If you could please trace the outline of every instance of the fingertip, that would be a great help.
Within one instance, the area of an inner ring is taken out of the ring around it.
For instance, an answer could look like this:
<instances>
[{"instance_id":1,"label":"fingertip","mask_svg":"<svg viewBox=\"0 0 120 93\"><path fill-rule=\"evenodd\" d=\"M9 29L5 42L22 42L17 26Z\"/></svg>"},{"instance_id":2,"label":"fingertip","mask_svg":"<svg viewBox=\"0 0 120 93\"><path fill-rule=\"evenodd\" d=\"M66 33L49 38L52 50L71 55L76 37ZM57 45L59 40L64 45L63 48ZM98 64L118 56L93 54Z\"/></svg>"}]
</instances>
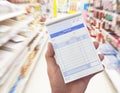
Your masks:
<instances>
[{"instance_id":1,"label":"fingertip","mask_svg":"<svg viewBox=\"0 0 120 93\"><path fill-rule=\"evenodd\" d=\"M97 49L99 46L99 44L96 40L94 43L95 48Z\"/></svg>"},{"instance_id":2,"label":"fingertip","mask_svg":"<svg viewBox=\"0 0 120 93\"><path fill-rule=\"evenodd\" d=\"M45 56L48 57L53 57L54 56L54 52L52 44L49 42L48 41L47 50Z\"/></svg>"},{"instance_id":3,"label":"fingertip","mask_svg":"<svg viewBox=\"0 0 120 93\"><path fill-rule=\"evenodd\" d=\"M104 60L104 56L101 54L99 54L99 57L102 62Z\"/></svg>"},{"instance_id":4,"label":"fingertip","mask_svg":"<svg viewBox=\"0 0 120 93\"><path fill-rule=\"evenodd\" d=\"M48 42L48 48L52 46L51 42Z\"/></svg>"},{"instance_id":5,"label":"fingertip","mask_svg":"<svg viewBox=\"0 0 120 93\"><path fill-rule=\"evenodd\" d=\"M52 44L49 42L48 42L47 46L47 50L45 55L47 66L48 72L52 73L51 72L51 71L55 71L56 67L58 67L55 59L54 56L55 53L54 52Z\"/></svg>"}]
</instances>

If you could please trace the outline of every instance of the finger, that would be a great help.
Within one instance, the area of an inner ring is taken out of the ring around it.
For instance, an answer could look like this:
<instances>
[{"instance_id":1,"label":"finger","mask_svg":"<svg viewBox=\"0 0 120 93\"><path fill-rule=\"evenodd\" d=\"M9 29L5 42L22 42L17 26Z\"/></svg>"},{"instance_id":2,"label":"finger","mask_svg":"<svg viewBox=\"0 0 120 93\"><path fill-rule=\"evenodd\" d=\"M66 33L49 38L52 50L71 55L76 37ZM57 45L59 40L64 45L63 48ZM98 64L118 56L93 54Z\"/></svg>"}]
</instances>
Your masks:
<instances>
[{"instance_id":1,"label":"finger","mask_svg":"<svg viewBox=\"0 0 120 93\"><path fill-rule=\"evenodd\" d=\"M51 43L48 43L48 49L47 47L46 57L54 57L54 51Z\"/></svg>"},{"instance_id":2,"label":"finger","mask_svg":"<svg viewBox=\"0 0 120 93\"><path fill-rule=\"evenodd\" d=\"M95 48L97 49L99 47L99 43L95 41L94 44Z\"/></svg>"},{"instance_id":3,"label":"finger","mask_svg":"<svg viewBox=\"0 0 120 93\"><path fill-rule=\"evenodd\" d=\"M104 56L101 54L98 55L101 61L105 60L104 59Z\"/></svg>"},{"instance_id":4,"label":"finger","mask_svg":"<svg viewBox=\"0 0 120 93\"><path fill-rule=\"evenodd\" d=\"M56 61L54 57L54 53L55 54L51 43L48 43L48 47L45 55L47 64L47 66L50 70L51 67L52 69L56 67L57 66Z\"/></svg>"}]
</instances>

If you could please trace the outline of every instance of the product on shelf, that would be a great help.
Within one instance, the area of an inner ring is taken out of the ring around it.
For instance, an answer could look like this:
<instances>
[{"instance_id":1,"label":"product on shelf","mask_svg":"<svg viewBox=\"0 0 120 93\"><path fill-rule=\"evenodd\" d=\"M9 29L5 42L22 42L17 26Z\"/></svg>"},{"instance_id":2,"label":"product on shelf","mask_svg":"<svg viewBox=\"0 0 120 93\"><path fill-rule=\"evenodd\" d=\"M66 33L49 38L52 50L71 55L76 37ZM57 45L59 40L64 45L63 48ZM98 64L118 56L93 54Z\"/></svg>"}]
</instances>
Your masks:
<instances>
[{"instance_id":1,"label":"product on shelf","mask_svg":"<svg viewBox=\"0 0 120 93\"><path fill-rule=\"evenodd\" d=\"M0 25L0 33L4 33L8 31L9 29L10 31L10 26L2 25Z\"/></svg>"},{"instance_id":2,"label":"product on shelf","mask_svg":"<svg viewBox=\"0 0 120 93\"><path fill-rule=\"evenodd\" d=\"M97 34L94 27L91 26L87 26L88 29L91 36L92 37L96 37L97 35Z\"/></svg>"},{"instance_id":3,"label":"product on shelf","mask_svg":"<svg viewBox=\"0 0 120 93\"><path fill-rule=\"evenodd\" d=\"M69 5L69 13L72 14L78 11L78 8L79 0L70 0Z\"/></svg>"},{"instance_id":4,"label":"product on shelf","mask_svg":"<svg viewBox=\"0 0 120 93\"><path fill-rule=\"evenodd\" d=\"M89 0L89 4L88 2L89 6L93 6L94 2L94 0Z\"/></svg>"},{"instance_id":5,"label":"product on shelf","mask_svg":"<svg viewBox=\"0 0 120 93\"><path fill-rule=\"evenodd\" d=\"M43 22L44 22L48 19L50 18L57 17L57 9L56 0L40 0L40 8L41 6L40 10L41 8L40 20L38 21ZM54 14L55 14L55 15L54 16Z\"/></svg>"},{"instance_id":6,"label":"product on shelf","mask_svg":"<svg viewBox=\"0 0 120 93\"><path fill-rule=\"evenodd\" d=\"M1 80L0 78L1 82L0 80L0 85L4 83L6 80L5 81L6 77L6 74L8 77L7 73L8 74L10 69L11 72L11 68L17 63L16 59L20 54L24 47L24 43L23 42L17 43L11 42L11 41L5 44L5 45L0 48L1 52L0 51L0 56L1 60L0 64L1 68L0 66L1 71L0 69L0 74Z\"/></svg>"},{"instance_id":7,"label":"product on shelf","mask_svg":"<svg viewBox=\"0 0 120 93\"><path fill-rule=\"evenodd\" d=\"M102 32L107 33L110 35L104 34L103 34L107 41L108 40L117 50L119 47L119 40L120 42L119 37L119 31L120 33L119 26L119 18L118 16L116 20L116 16L113 15L115 14L106 11L107 9L104 11L103 11L99 9L93 9L93 12L90 11L90 17L88 19L89 24L93 25L94 27L95 25L95 29L101 29ZM99 42L98 36L99 37L100 35L100 38L102 34L98 33L101 31L93 30L90 32L92 36L95 35L97 38ZM94 3L94 7L97 8L98 8L96 4L97 4L97 2L101 3L102 2L100 1L102 0L95 0ZM111 1L113 0L104 0L106 1L102 1L103 3L110 3L114 1L115 4L115 0ZM111 6L111 3L110 6L106 6L106 8ZM91 16L91 14L92 13L95 15ZM94 33L95 33L97 34L93 34ZM102 31L103 30L105 31Z\"/></svg>"},{"instance_id":8,"label":"product on shelf","mask_svg":"<svg viewBox=\"0 0 120 93\"><path fill-rule=\"evenodd\" d=\"M68 7L69 3L69 1L67 0L58 0L58 7L57 8L59 13L67 13L69 9L69 5Z\"/></svg>"},{"instance_id":9,"label":"product on shelf","mask_svg":"<svg viewBox=\"0 0 120 93\"><path fill-rule=\"evenodd\" d=\"M107 63L106 64L107 69L112 70L114 70L118 72L119 75L120 73L120 58L119 60L116 56L112 55L111 56L107 56L107 59L111 62Z\"/></svg>"},{"instance_id":10,"label":"product on shelf","mask_svg":"<svg viewBox=\"0 0 120 93\"><path fill-rule=\"evenodd\" d=\"M17 35L15 36L10 40L16 43L25 41L27 39L25 37L20 35Z\"/></svg>"},{"instance_id":11,"label":"product on shelf","mask_svg":"<svg viewBox=\"0 0 120 93\"><path fill-rule=\"evenodd\" d=\"M118 16L116 20L117 21L116 25L115 32L119 37L120 35L120 16Z\"/></svg>"},{"instance_id":12,"label":"product on shelf","mask_svg":"<svg viewBox=\"0 0 120 93\"><path fill-rule=\"evenodd\" d=\"M21 4L28 3L38 3L38 0L7 0L13 3L17 3Z\"/></svg>"},{"instance_id":13,"label":"product on shelf","mask_svg":"<svg viewBox=\"0 0 120 93\"><path fill-rule=\"evenodd\" d=\"M0 46L1 46L8 41L15 35L20 31L18 31L22 26L20 23L20 22L10 19L9 19L7 20L6 20L2 22L0 22L0 25L4 25L5 28L7 26L11 28L7 31L1 34L0 37L1 41L0 42Z\"/></svg>"},{"instance_id":14,"label":"product on shelf","mask_svg":"<svg viewBox=\"0 0 120 93\"><path fill-rule=\"evenodd\" d=\"M103 9L108 11L112 11L112 12L116 10L116 0L102 0L103 2Z\"/></svg>"},{"instance_id":15,"label":"product on shelf","mask_svg":"<svg viewBox=\"0 0 120 93\"><path fill-rule=\"evenodd\" d=\"M93 0L92 5L91 3L89 4L94 6L94 7L101 10L104 9L104 10L113 12L120 13L120 0ZM92 0L90 0L88 1L90 2Z\"/></svg>"},{"instance_id":16,"label":"product on shelf","mask_svg":"<svg viewBox=\"0 0 120 93\"><path fill-rule=\"evenodd\" d=\"M120 0L117 0L117 13L119 13L120 15Z\"/></svg>"},{"instance_id":17,"label":"product on shelf","mask_svg":"<svg viewBox=\"0 0 120 93\"><path fill-rule=\"evenodd\" d=\"M107 13L104 17L105 19L109 21L113 21L113 16L108 14Z\"/></svg>"},{"instance_id":18,"label":"product on shelf","mask_svg":"<svg viewBox=\"0 0 120 93\"><path fill-rule=\"evenodd\" d=\"M34 59L36 52L34 51L32 51L28 58L28 59L25 64L21 70L21 76L24 77L25 77L26 74L30 67L32 63L33 58Z\"/></svg>"},{"instance_id":19,"label":"product on shelf","mask_svg":"<svg viewBox=\"0 0 120 93\"><path fill-rule=\"evenodd\" d=\"M106 69L113 70L113 69L119 72L120 75L120 59L118 56L117 58L118 52L108 43L104 43L100 45L99 50L107 59L108 60L104 62L106 63L104 63L106 67Z\"/></svg>"},{"instance_id":20,"label":"product on shelf","mask_svg":"<svg viewBox=\"0 0 120 93\"><path fill-rule=\"evenodd\" d=\"M120 41L119 37L115 34L114 33L110 33L110 35L113 37L109 39L109 43L112 44L115 49L117 49L120 45Z\"/></svg>"},{"instance_id":21,"label":"product on shelf","mask_svg":"<svg viewBox=\"0 0 120 93\"><path fill-rule=\"evenodd\" d=\"M99 30L99 33L97 33L97 38L96 36L97 41L103 43L104 42L104 38L103 40L104 36L103 35Z\"/></svg>"},{"instance_id":22,"label":"product on shelf","mask_svg":"<svg viewBox=\"0 0 120 93\"><path fill-rule=\"evenodd\" d=\"M15 12L19 10L20 10L20 8L14 4L10 3L7 1L0 1L0 14L5 14Z\"/></svg>"},{"instance_id":23,"label":"product on shelf","mask_svg":"<svg viewBox=\"0 0 120 93\"><path fill-rule=\"evenodd\" d=\"M103 9L102 0L94 0L93 4L94 2L94 7L99 9Z\"/></svg>"},{"instance_id":24,"label":"product on shelf","mask_svg":"<svg viewBox=\"0 0 120 93\"><path fill-rule=\"evenodd\" d=\"M104 43L100 45L99 50L103 55L112 55L116 56L117 54L116 50L108 43Z\"/></svg>"},{"instance_id":25,"label":"product on shelf","mask_svg":"<svg viewBox=\"0 0 120 93\"><path fill-rule=\"evenodd\" d=\"M111 32L111 26L112 28L111 24L104 22L103 25L104 29L109 32Z\"/></svg>"}]
</instances>

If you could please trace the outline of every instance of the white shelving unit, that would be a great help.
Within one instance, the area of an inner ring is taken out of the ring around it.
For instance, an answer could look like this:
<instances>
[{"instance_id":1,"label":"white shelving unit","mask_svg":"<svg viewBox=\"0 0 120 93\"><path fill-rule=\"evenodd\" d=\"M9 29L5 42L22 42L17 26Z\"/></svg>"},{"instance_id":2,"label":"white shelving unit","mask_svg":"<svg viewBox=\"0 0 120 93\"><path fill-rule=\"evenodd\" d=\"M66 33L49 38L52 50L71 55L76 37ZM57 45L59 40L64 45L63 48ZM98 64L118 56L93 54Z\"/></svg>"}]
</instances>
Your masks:
<instances>
[{"instance_id":1,"label":"white shelving unit","mask_svg":"<svg viewBox=\"0 0 120 93\"><path fill-rule=\"evenodd\" d=\"M3 80L2 81L3 84L4 82L5 83L3 87L0 87L0 91L2 91L2 93L8 93L8 91L11 85L12 86L13 85L18 75L20 74L21 68L23 66L26 59L30 53L29 48L28 46L27 48L27 46L37 33L38 32L34 33L36 32L32 32L31 36L25 40L25 41L18 44L13 44L13 46L10 42L6 44L6 46L11 45L11 46L15 51L12 52L14 53L13 56L9 59L7 60L10 60L9 63L11 63L11 65L9 67L11 67L11 68L8 72L8 74L7 76L6 74L6 79L4 76L4 79L3 77L4 81L3 83ZM4 63L5 67L5 70L8 70L8 67L7 67L6 66L8 64L8 61L7 62L5 65ZM8 77L7 78L8 75L10 76L9 80ZM24 51L22 54L23 49ZM13 72L13 74L10 73ZM12 58L13 60L10 59Z\"/></svg>"},{"instance_id":2,"label":"white shelving unit","mask_svg":"<svg viewBox=\"0 0 120 93\"><path fill-rule=\"evenodd\" d=\"M15 19L16 17L24 14L27 12L24 10L20 10L22 11L18 11L11 13L0 15L0 30L2 27L2 30L7 30L7 32L2 32L1 31L0 39L0 56L1 60L0 65L0 93L23 93L25 87L30 78L35 67L42 52L48 38L48 36L46 35L46 31L43 27L41 32L41 27L39 23L36 26L36 22L34 23L35 18L31 17L30 15L25 18L24 20L18 21ZM35 54L31 64L27 64L27 62L32 54L32 53L36 51L36 54ZM25 71L25 76L22 76L22 70L26 65L30 65L26 72ZM29 25L30 24L34 25L34 27L27 29ZM23 6L28 6L29 4L25 5ZM8 26L8 28L4 28L6 26ZM35 6L37 5L38 7L38 4L35 4ZM34 6L33 3L32 6ZM37 47L37 51L36 49ZM2 59L3 58L5 59Z\"/></svg>"},{"instance_id":3,"label":"white shelving unit","mask_svg":"<svg viewBox=\"0 0 120 93\"><path fill-rule=\"evenodd\" d=\"M116 23L116 17L120 15L119 14L112 12L107 11L105 10L97 9L93 7L89 7L89 10L102 12L103 13L111 15L114 17L113 20L114 21L109 21L105 19L102 19L102 22L103 21L115 26L116 25L115 21ZM94 18L94 17L90 15L90 16ZM97 20L99 20L98 18ZM100 21L101 21L101 20L100 20Z\"/></svg>"},{"instance_id":4,"label":"white shelving unit","mask_svg":"<svg viewBox=\"0 0 120 93\"><path fill-rule=\"evenodd\" d=\"M45 50L43 49L46 43L46 42L48 38L47 37L45 37L44 41L43 41L44 43L40 47L41 48L39 51L37 52L36 57L33 59L32 65L30 67L29 70L28 69L27 76L19 82L20 83L18 86L15 92L15 93L23 93L24 92L25 87L29 81L33 71L33 69L35 69L36 66L39 60L40 55L41 55L42 51ZM42 50L41 49L42 49Z\"/></svg>"},{"instance_id":5,"label":"white shelving unit","mask_svg":"<svg viewBox=\"0 0 120 93\"><path fill-rule=\"evenodd\" d=\"M24 78L26 79L21 81L24 82L24 84L23 82L21 87L21 84L19 85L20 87L17 88L18 91L20 89L18 88L22 87L24 87L27 82L29 78L31 73L32 73L32 71L34 68L38 58L40 54L41 52L42 54L42 49L43 49L48 37L46 35L44 31L44 33L42 32L38 37L31 47L30 49L30 47L26 47L26 46L32 39L35 35L35 34L26 41L20 44L22 45L18 47L20 53L24 50L24 51L21 55L17 60L15 60L16 63L12 66L10 70L6 76L6 78L4 78L4 82L2 79L2 82L0 83L4 83L5 82L6 84L2 87L2 91L0 92L4 93L8 93L9 91L8 92L9 88L10 88L14 85L17 80L20 74L21 69L22 67L25 63L28 58L28 57L33 50L37 45L39 43L43 44L39 46L40 48L40 49L33 60L32 64L33 63L29 69L30 69L27 73L27 77ZM14 55L15 57L13 59L18 58L15 56L19 55L21 54L16 53ZM16 93L21 93L23 92L19 92L17 91ZM8 78L9 74L10 76L9 80ZM12 71L13 73L14 74L10 75L11 74ZM12 62L14 60L11 60L11 61ZM45 36L47 37L42 37ZM13 70L16 69L15 71ZM6 69L7 71L7 68Z\"/></svg>"},{"instance_id":6,"label":"white shelving unit","mask_svg":"<svg viewBox=\"0 0 120 93\"><path fill-rule=\"evenodd\" d=\"M25 26L32 22L33 18L32 17L28 17L27 19L20 22L18 21L16 21L9 19L0 23L0 25L5 25L10 26L10 31L6 32L8 33L6 34L1 38L0 37L1 42L0 40L0 46L1 46L7 42L22 30L19 29L26 27ZM21 26L21 24L22 24L22 25Z\"/></svg>"},{"instance_id":7,"label":"white shelving unit","mask_svg":"<svg viewBox=\"0 0 120 93\"><path fill-rule=\"evenodd\" d=\"M105 31L107 30L101 29L102 33L107 36L110 36L108 37L115 41L117 42L117 41L113 36L108 33L110 32Z\"/></svg>"},{"instance_id":8,"label":"white shelving unit","mask_svg":"<svg viewBox=\"0 0 120 93\"><path fill-rule=\"evenodd\" d=\"M6 20L20 15L26 13L26 11L24 10L19 10L17 11L12 13L4 14L0 15L0 22Z\"/></svg>"},{"instance_id":9,"label":"white shelving unit","mask_svg":"<svg viewBox=\"0 0 120 93\"><path fill-rule=\"evenodd\" d=\"M119 15L119 14L112 12L106 11L108 10L103 10L97 9L93 7L90 7L91 9L96 11L103 12L107 14L112 15L115 17Z\"/></svg>"}]
</instances>

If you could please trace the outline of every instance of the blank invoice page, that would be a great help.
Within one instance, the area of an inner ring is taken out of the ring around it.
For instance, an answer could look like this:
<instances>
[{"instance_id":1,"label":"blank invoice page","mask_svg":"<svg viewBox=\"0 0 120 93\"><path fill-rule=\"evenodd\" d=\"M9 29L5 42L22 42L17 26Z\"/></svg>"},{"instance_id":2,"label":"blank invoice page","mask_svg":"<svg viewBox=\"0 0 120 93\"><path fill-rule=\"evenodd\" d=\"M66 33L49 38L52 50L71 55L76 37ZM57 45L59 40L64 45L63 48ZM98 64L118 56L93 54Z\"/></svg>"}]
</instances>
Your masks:
<instances>
[{"instance_id":1,"label":"blank invoice page","mask_svg":"<svg viewBox=\"0 0 120 93\"><path fill-rule=\"evenodd\" d=\"M102 70L103 69L102 64L101 64L98 56L94 46L92 42L88 31L86 27L83 19L81 14L79 13L75 13L77 14L70 15L63 18L57 19L46 23L47 28L52 42L55 53L55 57L57 62L60 67L65 83L71 82L72 81L86 76L97 72Z\"/></svg>"}]
</instances>

